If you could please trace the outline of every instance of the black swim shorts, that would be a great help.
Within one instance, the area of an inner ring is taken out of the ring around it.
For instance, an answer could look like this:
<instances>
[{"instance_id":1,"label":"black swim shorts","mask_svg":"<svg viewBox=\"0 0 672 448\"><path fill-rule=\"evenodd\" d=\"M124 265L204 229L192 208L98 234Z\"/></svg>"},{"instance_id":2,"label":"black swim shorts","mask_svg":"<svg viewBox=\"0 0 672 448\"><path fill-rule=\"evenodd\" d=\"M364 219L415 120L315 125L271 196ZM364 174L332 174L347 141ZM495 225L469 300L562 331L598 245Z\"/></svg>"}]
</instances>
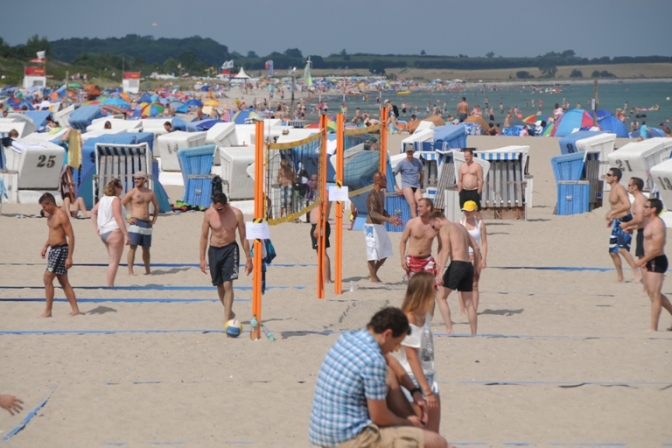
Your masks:
<instances>
[{"instance_id":1,"label":"black swim shorts","mask_svg":"<svg viewBox=\"0 0 672 448\"><path fill-rule=\"evenodd\" d=\"M316 228L317 224L312 224L311 226L310 233L312 244L312 248L317 251L318 240L314 236L314 232ZM329 249L330 245L329 239L331 231L329 222L326 222L326 231L325 229L326 242L325 247Z\"/></svg>"},{"instance_id":2,"label":"black swim shorts","mask_svg":"<svg viewBox=\"0 0 672 448\"><path fill-rule=\"evenodd\" d=\"M649 261L646 264L646 268L649 272L662 274L665 273L668 267L668 260L666 255L660 255Z\"/></svg>"},{"instance_id":3,"label":"black swim shorts","mask_svg":"<svg viewBox=\"0 0 672 448\"><path fill-rule=\"evenodd\" d=\"M636 241L636 248L635 253L636 257L640 258L644 256L645 255L644 250L644 229L639 229L637 230Z\"/></svg>"},{"instance_id":4,"label":"black swim shorts","mask_svg":"<svg viewBox=\"0 0 672 448\"><path fill-rule=\"evenodd\" d=\"M217 286L229 281L238 279L239 275L239 265L240 257L238 244L234 240L231 244L221 247L210 246L208 251L209 265L213 285Z\"/></svg>"},{"instance_id":5,"label":"black swim shorts","mask_svg":"<svg viewBox=\"0 0 672 448\"><path fill-rule=\"evenodd\" d=\"M474 269L471 262L457 261L452 261L443 275L443 286L452 290L467 292L473 291Z\"/></svg>"},{"instance_id":6,"label":"black swim shorts","mask_svg":"<svg viewBox=\"0 0 672 448\"><path fill-rule=\"evenodd\" d=\"M463 189L459 192L460 210L464 205L464 203L470 200L476 202L479 212L481 209L481 202L480 195L477 190L467 190Z\"/></svg>"}]
</instances>

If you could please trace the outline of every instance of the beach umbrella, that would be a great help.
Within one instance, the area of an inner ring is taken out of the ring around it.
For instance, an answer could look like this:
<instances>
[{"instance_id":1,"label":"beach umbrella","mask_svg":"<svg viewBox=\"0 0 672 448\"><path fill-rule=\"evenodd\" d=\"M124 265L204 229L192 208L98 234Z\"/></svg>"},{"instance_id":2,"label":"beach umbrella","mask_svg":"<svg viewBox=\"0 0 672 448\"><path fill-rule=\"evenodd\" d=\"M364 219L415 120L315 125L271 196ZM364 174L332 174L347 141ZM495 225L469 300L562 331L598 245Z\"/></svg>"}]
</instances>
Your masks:
<instances>
[{"instance_id":1,"label":"beach umbrella","mask_svg":"<svg viewBox=\"0 0 672 448\"><path fill-rule=\"evenodd\" d=\"M610 111L599 109L594 112L593 111L589 111L590 116L592 117L596 115L597 119L598 122L603 119L609 116L613 115Z\"/></svg>"},{"instance_id":2,"label":"beach umbrella","mask_svg":"<svg viewBox=\"0 0 672 448\"><path fill-rule=\"evenodd\" d=\"M256 110L252 109L246 109L236 113L230 120L236 124L244 124L252 120L263 120L263 116L259 114Z\"/></svg>"},{"instance_id":3,"label":"beach umbrella","mask_svg":"<svg viewBox=\"0 0 672 448\"><path fill-rule=\"evenodd\" d=\"M129 109L123 109L113 105L101 105L101 112L105 115L121 115L125 114L128 110Z\"/></svg>"},{"instance_id":4,"label":"beach umbrella","mask_svg":"<svg viewBox=\"0 0 672 448\"><path fill-rule=\"evenodd\" d=\"M67 87L72 88L81 88L81 85L78 83L71 83L67 85L69 86Z\"/></svg>"},{"instance_id":5,"label":"beach umbrella","mask_svg":"<svg viewBox=\"0 0 672 448\"><path fill-rule=\"evenodd\" d=\"M158 103L151 103L153 104L148 104L141 108L141 116L144 117L153 117L161 114L164 110L164 106Z\"/></svg>"},{"instance_id":6,"label":"beach umbrella","mask_svg":"<svg viewBox=\"0 0 672 448\"><path fill-rule=\"evenodd\" d=\"M489 125L483 118L478 116L473 115L464 120L464 122L469 123L473 123L480 124L482 129L484 132L488 130L489 130Z\"/></svg>"},{"instance_id":7,"label":"beach umbrella","mask_svg":"<svg viewBox=\"0 0 672 448\"><path fill-rule=\"evenodd\" d=\"M147 93L143 93L139 99L138 100L139 103L152 103L152 99L150 95Z\"/></svg>"},{"instance_id":8,"label":"beach umbrella","mask_svg":"<svg viewBox=\"0 0 672 448\"><path fill-rule=\"evenodd\" d=\"M420 121L426 121L431 122L436 126L445 126L446 124L445 120L442 118L436 115L432 115L424 118Z\"/></svg>"},{"instance_id":9,"label":"beach umbrella","mask_svg":"<svg viewBox=\"0 0 672 448\"><path fill-rule=\"evenodd\" d=\"M120 98L129 103L131 102L131 99L129 95L125 92L121 92L120 94Z\"/></svg>"},{"instance_id":10,"label":"beach umbrella","mask_svg":"<svg viewBox=\"0 0 672 448\"><path fill-rule=\"evenodd\" d=\"M563 137L571 134L576 130L583 128L590 128L593 124L593 119L589 113L589 112L583 109L572 109L563 115L563 117L557 122L551 136Z\"/></svg>"},{"instance_id":11,"label":"beach umbrella","mask_svg":"<svg viewBox=\"0 0 672 448\"><path fill-rule=\"evenodd\" d=\"M537 122L539 120L546 122L548 122L548 117L547 117L543 115L530 115L522 119L523 122L529 124L533 124Z\"/></svg>"},{"instance_id":12,"label":"beach umbrella","mask_svg":"<svg viewBox=\"0 0 672 448\"><path fill-rule=\"evenodd\" d=\"M614 116L612 114L601 119L598 123L600 127L603 131L615 134L619 137L628 138L629 136L627 129L624 123Z\"/></svg>"},{"instance_id":13,"label":"beach umbrella","mask_svg":"<svg viewBox=\"0 0 672 448\"><path fill-rule=\"evenodd\" d=\"M169 105L170 107L176 110L184 105L184 103L180 101L173 101L169 103Z\"/></svg>"},{"instance_id":14,"label":"beach umbrella","mask_svg":"<svg viewBox=\"0 0 672 448\"><path fill-rule=\"evenodd\" d=\"M130 104L122 99L120 98L109 98L102 101L101 104L105 106L112 106L119 109L126 110L130 110Z\"/></svg>"}]
</instances>

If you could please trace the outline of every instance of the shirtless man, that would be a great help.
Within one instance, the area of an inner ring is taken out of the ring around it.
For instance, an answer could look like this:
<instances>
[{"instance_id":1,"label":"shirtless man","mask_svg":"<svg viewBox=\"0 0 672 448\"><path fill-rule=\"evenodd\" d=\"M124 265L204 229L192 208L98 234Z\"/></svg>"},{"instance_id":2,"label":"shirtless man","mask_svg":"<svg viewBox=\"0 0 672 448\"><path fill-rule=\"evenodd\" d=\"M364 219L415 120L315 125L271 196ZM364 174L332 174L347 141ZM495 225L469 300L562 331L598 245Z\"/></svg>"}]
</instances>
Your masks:
<instances>
[{"instance_id":1,"label":"shirtless man","mask_svg":"<svg viewBox=\"0 0 672 448\"><path fill-rule=\"evenodd\" d=\"M637 229L635 256L640 260L644 255L644 228L646 224L644 216L644 208L647 202L647 198L642 192L644 185L643 179L632 177L628 183L627 191L634 196L634 200L632 204L632 211L633 219L628 222L621 222L619 227L631 235ZM644 292L647 293L646 282L646 276L642 276L644 287Z\"/></svg>"},{"instance_id":2,"label":"shirtless man","mask_svg":"<svg viewBox=\"0 0 672 448\"><path fill-rule=\"evenodd\" d=\"M450 310L446 299L454 289L461 292L467 312L472 336L477 333L477 312L473 302L473 285L474 275L478 276L481 268L481 256L479 246L469 234L466 228L461 225L448 221L442 212L437 211L432 213L429 218L430 225L434 230L439 232L439 239L441 247L438 257L437 282L442 287L440 292L437 296L440 310L448 333L453 334ZM448 258L452 261L442 278L441 276ZM470 246L473 251L474 260L472 265L469 250Z\"/></svg>"},{"instance_id":3,"label":"shirtless man","mask_svg":"<svg viewBox=\"0 0 672 448\"><path fill-rule=\"evenodd\" d=\"M327 217L325 234L326 232L325 251L325 261L326 265L325 270L325 279L326 283L333 283L331 272L330 259L326 250L326 248L330 248L330 243L329 239L331 231L330 225L328 219L330 214L331 202L327 200L326 205L326 217ZM309 214L309 218L311 226L310 233L312 245L312 248L318 252L318 231L317 226L320 213L324 203L323 200L318 206L313 208Z\"/></svg>"},{"instance_id":4,"label":"shirtless man","mask_svg":"<svg viewBox=\"0 0 672 448\"><path fill-rule=\"evenodd\" d=\"M49 228L48 238L41 252L41 258L45 258L48 250L48 266L43 278L45 287L46 309L40 317L52 317L52 311L54 296L53 281L55 277L63 289L72 309L70 316L78 315L79 311L74 291L69 282L66 271L72 267L75 242L74 234L68 214L56 205L54 196L49 193L45 193L40 197L39 202L47 218L47 224Z\"/></svg>"},{"instance_id":5,"label":"shirtless man","mask_svg":"<svg viewBox=\"0 0 672 448\"><path fill-rule=\"evenodd\" d=\"M373 189L369 194L367 198L367 209L368 217L364 229L367 251L367 259L370 278L372 282L377 283L382 282L377 276L378 269L384 264L387 257L392 256L392 244L383 223L388 222L394 225L401 225L401 218L394 216L390 216L385 209L385 194L387 183L386 176L381 172L376 172L373 177Z\"/></svg>"},{"instance_id":6,"label":"shirtless man","mask_svg":"<svg viewBox=\"0 0 672 448\"><path fill-rule=\"evenodd\" d=\"M436 263L431 254L432 245L434 240L438 234L429 224L429 217L433 210L433 204L431 200L427 198L422 198L418 203L418 216L408 221L401 238L400 246L401 266L407 274L409 279L414 274L423 271L431 272L436 277ZM410 238L410 243L407 249L407 243Z\"/></svg>"},{"instance_id":7,"label":"shirtless man","mask_svg":"<svg viewBox=\"0 0 672 448\"><path fill-rule=\"evenodd\" d=\"M462 97L462 101L457 105L457 110L456 110L459 121L459 122L463 122L469 115L469 105L466 100L466 97Z\"/></svg>"},{"instance_id":8,"label":"shirtless man","mask_svg":"<svg viewBox=\"0 0 672 448\"><path fill-rule=\"evenodd\" d=\"M157 220L159 211L158 202L153 191L146 187L147 175L143 172L137 172L133 175L136 187L129 191L122 200L122 206L127 207L130 202L131 208L131 216L127 221L130 225L128 230L130 242L130 247L127 258L128 266L128 274L132 276L135 275L133 269L136 250L138 246L142 246L142 254L145 270L145 275L151 275L150 264L150 251L152 236L152 230ZM151 202L154 208L151 223L150 221L149 206Z\"/></svg>"},{"instance_id":9,"label":"shirtless man","mask_svg":"<svg viewBox=\"0 0 672 448\"><path fill-rule=\"evenodd\" d=\"M658 199L649 199L643 209L647 223L644 232L644 256L635 262L636 267L645 267L644 274L646 278L645 284L651 301L651 322L648 331L653 332L657 331L662 308L665 308L672 316L672 305L665 295L661 294L662 285L668 265L668 261L664 251L666 240L666 227L664 222L659 216L663 208L662 202ZM672 332L672 326L667 330Z\"/></svg>"},{"instance_id":10,"label":"shirtless man","mask_svg":"<svg viewBox=\"0 0 672 448\"><path fill-rule=\"evenodd\" d=\"M634 281L637 282L642 279L634 264L634 259L630 253L631 235L622 230L620 226L622 222L626 223L632 220L632 216L630 212L630 200L624 187L618 183L622 176L621 170L617 168L611 168L606 175L606 182L610 185L611 189L609 196L609 201L611 208L606 217L606 226L612 228L609 244L609 252L615 265L617 276L616 282L620 283L624 282L622 266L620 255L622 255L633 270Z\"/></svg>"},{"instance_id":11,"label":"shirtless man","mask_svg":"<svg viewBox=\"0 0 672 448\"><path fill-rule=\"evenodd\" d=\"M457 186L459 195L460 209L464 208L464 203L470 200L476 202L479 212L481 208L481 194L483 186L483 168L473 160L473 149L467 148L463 151L465 163L461 165L458 174Z\"/></svg>"},{"instance_id":12,"label":"shirtless man","mask_svg":"<svg viewBox=\"0 0 672 448\"><path fill-rule=\"evenodd\" d=\"M224 323L235 317L232 308L234 298L233 285L233 280L237 280L239 276L239 265L240 259L239 246L236 240L236 230L238 230L239 237L246 257L245 271L248 276L252 271L253 265L242 212L238 209L229 205L226 195L222 193L216 193L213 197L213 205L205 212L201 231L200 246L200 267L202 272L206 274L206 249L209 235L208 261L213 285L217 287L218 295L224 307Z\"/></svg>"}]
</instances>

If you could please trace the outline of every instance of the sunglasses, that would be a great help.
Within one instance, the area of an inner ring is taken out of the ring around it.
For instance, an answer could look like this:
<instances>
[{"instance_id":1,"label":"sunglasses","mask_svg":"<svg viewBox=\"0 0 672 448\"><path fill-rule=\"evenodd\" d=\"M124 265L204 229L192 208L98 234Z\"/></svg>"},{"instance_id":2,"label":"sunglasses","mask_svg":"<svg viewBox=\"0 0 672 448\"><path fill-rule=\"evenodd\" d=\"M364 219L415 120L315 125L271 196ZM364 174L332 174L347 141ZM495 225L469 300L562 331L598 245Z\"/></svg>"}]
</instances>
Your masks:
<instances>
[{"instance_id":1,"label":"sunglasses","mask_svg":"<svg viewBox=\"0 0 672 448\"><path fill-rule=\"evenodd\" d=\"M224 207L218 207L220 208L215 208L216 211L220 211L224 210Z\"/></svg>"},{"instance_id":2,"label":"sunglasses","mask_svg":"<svg viewBox=\"0 0 672 448\"><path fill-rule=\"evenodd\" d=\"M607 173L606 176L609 177L613 177L614 175L610 173Z\"/></svg>"}]
</instances>

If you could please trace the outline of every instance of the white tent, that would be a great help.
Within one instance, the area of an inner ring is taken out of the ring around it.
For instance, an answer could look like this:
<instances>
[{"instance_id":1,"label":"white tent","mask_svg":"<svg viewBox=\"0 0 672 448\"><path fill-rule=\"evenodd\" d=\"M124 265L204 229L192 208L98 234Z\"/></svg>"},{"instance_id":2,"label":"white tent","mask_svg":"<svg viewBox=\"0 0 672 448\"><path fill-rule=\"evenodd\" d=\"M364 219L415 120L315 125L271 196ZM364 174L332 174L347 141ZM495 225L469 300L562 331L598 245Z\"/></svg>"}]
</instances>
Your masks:
<instances>
[{"instance_id":1,"label":"white tent","mask_svg":"<svg viewBox=\"0 0 672 448\"><path fill-rule=\"evenodd\" d=\"M245 72L242 66L239 72L234 78L237 79L250 79L250 78Z\"/></svg>"}]
</instances>

